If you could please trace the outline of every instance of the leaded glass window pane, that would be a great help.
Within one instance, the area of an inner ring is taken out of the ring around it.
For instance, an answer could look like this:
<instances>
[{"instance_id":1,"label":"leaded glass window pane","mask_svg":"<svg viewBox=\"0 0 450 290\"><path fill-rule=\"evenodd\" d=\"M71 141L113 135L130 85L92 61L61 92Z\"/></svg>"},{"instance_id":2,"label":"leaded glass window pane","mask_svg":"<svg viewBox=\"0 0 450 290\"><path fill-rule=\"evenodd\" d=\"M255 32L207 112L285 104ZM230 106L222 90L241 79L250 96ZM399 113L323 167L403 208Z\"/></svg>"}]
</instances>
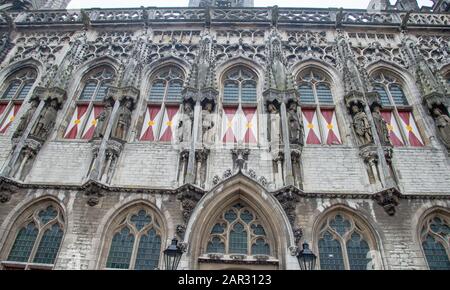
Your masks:
<instances>
[{"instance_id":1,"label":"leaded glass window pane","mask_svg":"<svg viewBox=\"0 0 450 290\"><path fill-rule=\"evenodd\" d=\"M167 101L179 101L181 100L182 84L181 82L175 81L171 81L169 84L167 94Z\"/></svg>"},{"instance_id":2,"label":"leaded glass window pane","mask_svg":"<svg viewBox=\"0 0 450 290\"><path fill-rule=\"evenodd\" d=\"M336 215L336 217L330 222L330 226L337 232L342 236L350 229L351 225L349 221L345 219L344 219L342 215Z\"/></svg>"},{"instance_id":3,"label":"leaded glass window pane","mask_svg":"<svg viewBox=\"0 0 450 290\"><path fill-rule=\"evenodd\" d=\"M236 213L232 210L231 209L225 213L225 216L224 216L227 221L231 223L232 222L237 219L237 217Z\"/></svg>"},{"instance_id":4,"label":"leaded glass window pane","mask_svg":"<svg viewBox=\"0 0 450 290\"><path fill-rule=\"evenodd\" d=\"M304 103L315 103L315 100L313 90L311 85L309 84L301 84L299 87L300 101Z\"/></svg>"},{"instance_id":5,"label":"leaded glass window pane","mask_svg":"<svg viewBox=\"0 0 450 290\"><path fill-rule=\"evenodd\" d=\"M48 206L45 210L41 210L38 215L40 220L44 225L55 218L58 214L58 213L53 206Z\"/></svg>"},{"instance_id":6,"label":"leaded glass window pane","mask_svg":"<svg viewBox=\"0 0 450 290\"><path fill-rule=\"evenodd\" d=\"M253 220L253 217L252 212L251 214L248 210L244 210L246 211L241 212L240 217L242 220L248 224L249 223Z\"/></svg>"},{"instance_id":7,"label":"leaded glass window pane","mask_svg":"<svg viewBox=\"0 0 450 290\"><path fill-rule=\"evenodd\" d=\"M368 265L371 261L370 254L369 255L370 249L368 244L358 233L354 232L351 237L351 238L347 243L347 252L351 270L364 270L368 269Z\"/></svg>"},{"instance_id":8,"label":"leaded glass window pane","mask_svg":"<svg viewBox=\"0 0 450 290\"><path fill-rule=\"evenodd\" d=\"M215 224L211 232L213 234L219 234L223 233L225 229L225 225L223 224Z\"/></svg>"},{"instance_id":9,"label":"leaded glass window pane","mask_svg":"<svg viewBox=\"0 0 450 290\"><path fill-rule=\"evenodd\" d=\"M394 101L396 105L408 105L408 102L404 93L402 89L399 85L395 84L394 84L390 86L390 91Z\"/></svg>"},{"instance_id":10,"label":"leaded glass window pane","mask_svg":"<svg viewBox=\"0 0 450 290\"><path fill-rule=\"evenodd\" d=\"M130 261L133 248L134 242L135 237L126 226L119 232L114 235L111 245L106 266L107 268L128 269L130 265Z\"/></svg>"},{"instance_id":11,"label":"leaded glass window pane","mask_svg":"<svg viewBox=\"0 0 450 290\"><path fill-rule=\"evenodd\" d=\"M245 103L256 103L257 97L256 88L256 84L252 82L246 82L242 84L242 102Z\"/></svg>"},{"instance_id":12,"label":"leaded glass window pane","mask_svg":"<svg viewBox=\"0 0 450 290\"><path fill-rule=\"evenodd\" d=\"M257 239L255 243L252 246L252 255L270 255L270 246L263 240L265 239Z\"/></svg>"},{"instance_id":13,"label":"leaded glass window pane","mask_svg":"<svg viewBox=\"0 0 450 290\"><path fill-rule=\"evenodd\" d=\"M385 86L380 85L376 85L375 84L374 89L380 95L381 101L383 105L390 105L390 101L387 93L384 87Z\"/></svg>"},{"instance_id":14,"label":"leaded glass window pane","mask_svg":"<svg viewBox=\"0 0 450 290\"><path fill-rule=\"evenodd\" d=\"M139 244L138 251L136 259L135 268L137 270L152 270L158 267L159 260L161 249L161 238L154 229L150 229L146 235L141 236Z\"/></svg>"},{"instance_id":15,"label":"leaded glass window pane","mask_svg":"<svg viewBox=\"0 0 450 290\"><path fill-rule=\"evenodd\" d=\"M341 246L338 240L334 239L330 233L326 232L323 237L319 241L319 250L320 266L322 270L344 270L345 268L343 259Z\"/></svg>"},{"instance_id":16,"label":"leaded glass window pane","mask_svg":"<svg viewBox=\"0 0 450 290\"><path fill-rule=\"evenodd\" d=\"M207 249L207 253L225 253L225 245L221 240L219 237L213 237L211 241L209 243L208 241Z\"/></svg>"},{"instance_id":17,"label":"leaded glass window pane","mask_svg":"<svg viewBox=\"0 0 450 290\"><path fill-rule=\"evenodd\" d=\"M63 234L63 232L59 224L54 224L51 228L46 230L40 241L40 243L33 261L35 263L50 264L54 264L55 259L59 249Z\"/></svg>"},{"instance_id":18,"label":"leaded glass window pane","mask_svg":"<svg viewBox=\"0 0 450 290\"><path fill-rule=\"evenodd\" d=\"M95 97L96 100L103 100L106 96L109 86L110 88L110 83L108 82L103 82L100 86L98 91Z\"/></svg>"},{"instance_id":19,"label":"leaded glass window pane","mask_svg":"<svg viewBox=\"0 0 450 290\"><path fill-rule=\"evenodd\" d=\"M236 223L230 233L230 239L229 252L233 254L247 254L248 249L247 248L248 243L247 240L247 233L245 230L243 225L239 223Z\"/></svg>"},{"instance_id":20,"label":"leaded glass window pane","mask_svg":"<svg viewBox=\"0 0 450 290\"><path fill-rule=\"evenodd\" d=\"M34 223L29 223L27 226L22 228L17 235L15 241L8 258L9 261L26 262L28 261L31 252L37 237L38 233L38 229Z\"/></svg>"},{"instance_id":21,"label":"leaded glass window pane","mask_svg":"<svg viewBox=\"0 0 450 290\"><path fill-rule=\"evenodd\" d=\"M253 224L251 227L255 235L263 235L265 236L266 234L264 229L261 225L257 225Z\"/></svg>"},{"instance_id":22,"label":"leaded glass window pane","mask_svg":"<svg viewBox=\"0 0 450 290\"><path fill-rule=\"evenodd\" d=\"M97 86L97 82L95 81L91 81L87 82L81 94L79 99L82 100L91 100L96 90Z\"/></svg>"},{"instance_id":23,"label":"leaded glass window pane","mask_svg":"<svg viewBox=\"0 0 450 290\"><path fill-rule=\"evenodd\" d=\"M140 230L151 222L151 216L147 214L145 210L140 210L137 215L133 215L131 218L131 222L135 225L138 231L140 231Z\"/></svg>"},{"instance_id":24,"label":"leaded glass window pane","mask_svg":"<svg viewBox=\"0 0 450 290\"><path fill-rule=\"evenodd\" d=\"M164 97L165 89L165 82L163 81L157 81L153 83L150 93L149 100L149 101L160 102L162 102Z\"/></svg>"},{"instance_id":25,"label":"leaded glass window pane","mask_svg":"<svg viewBox=\"0 0 450 290\"><path fill-rule=\"evenodd\" d=\"M445 247L432 236L428 235L426 239L422 244L428 264L431 270L450 270L450 261L445 249Z\"/></svg>"},{"instance_id":26,"label":"leaded glass window pane","mask_svg":"<svg viewBox=\"0 0 450 290\"><path fill-rule=\"evenodd\" d=\"M22 100L26 98L26 97L29 93L33 85L33 82L27 82L22 88L17 98L18 99Z\"/></svg>"},{"instance_id":27,"label":"leaded glass window pane","mask_svg":"<svg viewBox=\"0 0 450 290\"><path fill-rule=\"evenodd\" d=\"M18 88L19 88L21 83L18 81L13 81L8 87L4 93L2 97L2 99L11 99L16 95Z\"/></svg>"},{"instance_id":28,"label":"leaded glass window pane","mask_svg":"<svg viewBox=\"0 0 450 290\"><path fill-rule=\"evenodd\" d=\"M226 82L224 86L224 102L235 103L237 103L239 100L239 87L237 83L233 82Z\"/></svg>"},{"instance_id":29,"label":"leaded glass window pane","mask_svg":"<svg viewBox=\"0 0 450 290\"><path fill-rule=\"evenodd\" d=\"M331 91L328 85L322 83L318 83L320 84L317 84L316 88L318 99L320 104L333 104L333 100Z\"/></svg>"}]
</instances>

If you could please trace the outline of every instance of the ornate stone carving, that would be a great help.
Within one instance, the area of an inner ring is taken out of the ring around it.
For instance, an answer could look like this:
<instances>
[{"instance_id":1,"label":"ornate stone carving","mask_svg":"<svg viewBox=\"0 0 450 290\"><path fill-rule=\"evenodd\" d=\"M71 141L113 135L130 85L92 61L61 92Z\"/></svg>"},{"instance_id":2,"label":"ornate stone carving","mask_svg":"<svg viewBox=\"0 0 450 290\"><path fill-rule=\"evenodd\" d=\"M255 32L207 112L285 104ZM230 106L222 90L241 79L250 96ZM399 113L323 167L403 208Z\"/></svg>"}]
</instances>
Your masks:
<instances>
[{"instance_id":1,"label":"ornate stone carving","mask_svg":"<svg viewBox=\"0 0 450 290\"><path fill-rule=\"evenodd\" d=\"M289 108L287 114L287 115L289 130L289 140L292 145L303 145L304 143L304 129L302 120L300 119L297 111L298 105L296 102L292 102L289 104Z\"/></svg>"},{"instance_id":2,"label":"ornate stone carving","mask_svg":"<svg viewBox=\"0 0 450 290\"><path fill-rule=\"evenodd\" d=\"M11 198L12 194L14 194L18 189L18 187L16 186L7 179L3 177L0 177L0 203L4 203L8 202Z\"/></svg>"},{"instance_id":3,"label":"ornate stone carving","mask_svg":"<svg viewBox=\"0 0 450 290\"><path fill-rule=\"evenodd\" d=\"M193 123L194 121L194 115L192 107L192 104L189 102L185 102L183 108L184 106L184 111L181 115L181 118L178 124L178 128L179 132L178 133L179 137L178 138L180 142L188 142L191 140Z\"/></svg>"},{"instance_id":4,"label":"ornate stone carving","mask_svg":"<svg viewBox=\"0 0 450 290\"><path fill-rule=\"evenodd\" d=\"M231 150L233 161L233 172L239 171L239 172L244 170L247 166L248 157L250 153L250 149L245 149L239 148L237 149L233 149Z\"/></svg>"},{"instance_id":5,"label":"ornate stone carving","mask_svg":"<svg viewBox=\"0 0 450 290\"><path fill-rule=\"evenodd\" d=\"M366 165L367 171L369 178L370 183L373 184L381 181L379 167L378 169L379 161L379 157L378 155L376 146L365 146L360 148L360 155L364 161Z\"/></svg>"},{"instance_id":6,"label":"ornate stone carving","mask_svg":"<svg viewBox=\"0 0 450 290\"><path fill-rule=\"evenodd\" d=\"M301 240L303 236L303 229L297 226L293 228L293 232L295 240L295 244L298 245Z\"/></svg>"},{"instance_id":7,"label":"ornate stone carving","mask_svg":"<svg viewBox=\"0 0 450 290\"><path fill-rule=\"evenodd\" d=\"M206 102L205 104L205 108L202 112L202 138L203 144L207 145L213 143L214 143L215 134L215 124L214 122L215 118L215 114L212 113L213 107L213 103L211 102Z\"/></svg>"},{"instance_id":8,"label":"ornate stone carving","mask_svg":"<svg viewBox=\"0 0 450 290\"><path fill-rule=\"evenodd\" d=\"M92 207L98 205L98 202L99 204L101 198L105 195L106 191L106 187L100 183L91 180L86 183L82 186L82 190L83 190L87 198L87 204Z\"/></svg>"},{"instance_id":9,"label":"ornate stone carving","mask_svg":"<svg viewBox=\"0 0 450 290\"><path fill-rule=\"evenodd\" d=\"M376 201L379 205L383 207L386 212L387 213L391 216L395 215L396 211L396 206L398 206L401 195L397 188L390 188L379 192L372 195L372 199Z\"/></svg>"},{"instance_id":10,"label":"ornate stone carving","mask_svg":"<svg viewBox=\"0 0 450 290\"><path fill-rule=\"evenodd\" d=\"M195 188L191 186L187 186L183 188L179 190L181 191L177 194L177 199L181 202L182 212L184 224L179 229L181 230L180 233L180 237L184 238L184 233L182 229L186 227L193 212L198 202L202 197L203 193L195 189Z\"/></svg>"},{"instance_id":11,"label":"ornate stone carving","mask_svg":"<svg viewBox=\"0 0 450 290\"><path fill-rule=\"evenodd\" d=\"M272 152L276 152L280 149L279 147L282 139L281 132L281 123L279 111L275 103L268 103L267 107L269 115L268 120L269 124L268 125L268 133L270 144L271 150Z\"/></svg>"},{"instance_id":12,"label":"ornate stone carving","mask_svg":"<svg viewBox=\"0 0 450 290\"><path fill-rule=\"evenodd\" d=\"M450 107L449 102L444 95L437 93L433 93L423 97L423 101L424 105L428 108L430 114L433 118L435 122L437 135L444 145L450 152L450 119L448 109Z\"/></svg>"},{"instance_id":13,"label":"ornate stone carving","mask_svg":"<svg viewBox=\"0 0 450 290\"><path fill-rule=\"evenodd\" d=\"M113 106L113 102L114 100L110 98L109 98L105 100L104 109L100 114L97 119L97 125L94 132L93 139L99 139L103 138L110 118Z\"/></svg>"},{"instance_id":14,"label":"ornate stone carving","mask_svg":"<svg viewBox=\"0 0 450 290\"><path fill-rule=\"evenodd\" d=\"M117 114L117 120L112 132L111 137L117 139L126 141L127 136L131 125L132 111L134 108L134 102L132 98L124 98Z\"/></svg>"},{"instance_id":15,"label":"ornate stone carving","mask_svg":"<svg viewBox=\"0 0 450 290\"><path fill-rule=\"evenodd\" d=\"M352 117L352 123L353 127L359 146L362 146L374 143L370 124L367 116L364 110L365 101L364 101L361 93L353 91L345 96L346 105Z\"/></svg>"},{"instance_id":16,"label":"ornate stone carving","mask_svg":"<svg viewBox=\"0 0 450 290\"><path fill-rule=\"evenodd\" d=\"M22 116L16 130L13 135L13 139L19 138L21 137L28 126L30 124L35 112L38 107L40 103L40 99L35 97L30 99L31 106L30 107Z\"/></svg>"},{"instance_id":17,"label":"ornate stone carving","mask_svg":"<svg viewBox=\"0 0 450 290\"><path fill-rule=\"evenodd\" d=\"M296 216L295 208L296 210L296 205L300 200L301 195L301 191L298 189L292 186L288 186L281 189L275 192L274 191L274 195L280 203L284 210L287 216L292 227L294 228Z\"/></svg>"},{"instance_id":18,"label":"ornate stone carving","mask_svg":"<svg viewBox=\"0 0 450 290\"><path fill-rule=\"evenodd\" d=\"M383 118L381 114L382 104L378 93L372 92L367 95L372 113L372 117L375 125L376 130L382 146L392 146L389 134L388 124Z\"/></svg>"}]
</instances>

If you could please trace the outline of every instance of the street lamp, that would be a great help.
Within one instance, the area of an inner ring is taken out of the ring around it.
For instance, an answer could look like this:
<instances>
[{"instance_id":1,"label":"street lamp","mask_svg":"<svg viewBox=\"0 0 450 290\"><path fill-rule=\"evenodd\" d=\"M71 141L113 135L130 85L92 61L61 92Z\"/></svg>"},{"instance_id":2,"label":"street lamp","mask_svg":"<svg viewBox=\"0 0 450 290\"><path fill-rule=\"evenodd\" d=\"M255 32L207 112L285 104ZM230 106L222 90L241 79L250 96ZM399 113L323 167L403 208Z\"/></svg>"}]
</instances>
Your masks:
<instances>
[{"instance_id":1,"label":"street lamp","mask_svg":"<svg viewBox=\"0 0 450 290\"><path fill-rule=\"evenodd\" d=\"M176 270L178 267L181 257L183 253L182 249L178 246L178 240L174 237L172 240L171 245L169 245L167 249L162 253L164 253L165 269L168 270Z\"/></svg>"},{"instance_id":2,"label":"street lamp","mask_svg":"<svg viewBox=\"0 0 450 290\"><path fill-rule=\"evenodd\" d=\"M317 257L309 248L309 244L305 241L302 246L303 248L304 249L300 250L297 256L298 261L300 265L301 270L314 270L315 268L316 261Z\"/></svg>"}]
</instances>

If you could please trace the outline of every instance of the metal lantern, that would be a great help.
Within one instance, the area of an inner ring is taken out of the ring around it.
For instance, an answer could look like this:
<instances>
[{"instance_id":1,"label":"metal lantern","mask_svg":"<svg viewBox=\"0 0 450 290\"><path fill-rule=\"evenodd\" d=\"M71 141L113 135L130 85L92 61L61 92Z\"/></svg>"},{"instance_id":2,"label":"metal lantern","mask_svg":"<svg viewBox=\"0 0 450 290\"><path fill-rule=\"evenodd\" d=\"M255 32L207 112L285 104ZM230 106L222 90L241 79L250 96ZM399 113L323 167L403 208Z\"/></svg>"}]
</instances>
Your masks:
<instances>
[{"instance_id":1,"label":"metal lantern","mask_svg":"<svg viewBox=\"0 0 450 290\"><path fill-rule=\"evenodd\" d=\"M305 241L302 246L303 249L298 253L297 257L301 270L314 270L315 268L317 256L309 249L309 244Z\"/></svg>"},{"instance_id":2,"label":"metal lantern","mask_svg":"<svg viewBox=\"0 0 450 290\"><path fill-rule=\"evenodd\" d=\"M178 240L175 238L173 238L171 243L165 251L164 249L164 253L165 269L168 270L175 270L177 269L182 256L183 252L178 245Z\"/></svg>"}]
</instances>

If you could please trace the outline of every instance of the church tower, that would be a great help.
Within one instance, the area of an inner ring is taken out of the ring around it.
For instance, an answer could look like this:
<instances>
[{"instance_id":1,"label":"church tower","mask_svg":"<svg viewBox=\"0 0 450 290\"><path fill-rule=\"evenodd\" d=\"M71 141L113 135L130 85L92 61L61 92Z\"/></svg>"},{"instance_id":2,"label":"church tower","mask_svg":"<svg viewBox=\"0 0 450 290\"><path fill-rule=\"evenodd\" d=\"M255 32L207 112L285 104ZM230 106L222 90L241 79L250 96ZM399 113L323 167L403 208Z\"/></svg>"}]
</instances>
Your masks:
<instances>
[{"instance_id":1,"label":"church tower","mask_svg":"<svg viewBox=\"0 0 450 290\"><path fill-rule=\"evenodd\" d=\"M189 7L204 7L208 6L225 7L254 7L254 0L189 0Z\"/></svg>"}]
</instances>

